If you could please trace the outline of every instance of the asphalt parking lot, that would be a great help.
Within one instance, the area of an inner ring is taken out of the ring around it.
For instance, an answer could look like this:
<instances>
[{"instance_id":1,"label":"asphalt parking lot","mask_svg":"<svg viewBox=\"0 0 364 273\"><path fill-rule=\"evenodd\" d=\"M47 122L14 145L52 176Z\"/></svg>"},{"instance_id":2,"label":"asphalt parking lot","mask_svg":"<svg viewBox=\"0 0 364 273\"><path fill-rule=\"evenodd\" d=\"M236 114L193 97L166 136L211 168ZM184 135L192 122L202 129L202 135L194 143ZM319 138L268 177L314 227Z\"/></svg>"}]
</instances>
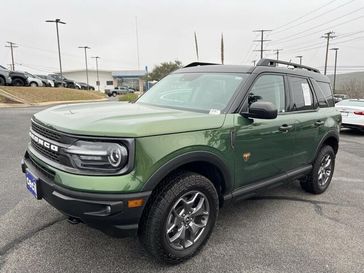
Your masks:
<instances>
[{"instance_id":1,"label":"asphalt parking lot","mask_svg":"<svg viewBox=\"0 0 364 273\"><path fill-rule=\"evenodd\" d=\"M267 192L253 199L241 201L221 210L216 228L206 247L194 258L180 265L168 266L158 264L146 253L135 238L112 238L84 225L70 225L61 214L44 201L36 201L26 190L24 177L20 170L20 164L28 139L29 122L31 115L42 108L0 108L0 272L170 272L337 272L364 273L364 135L350 131L344 131L341 136L340 149L337 157L335 174L331 185L327 192L319 196L315 196L302 192L297 182Z\"/></svg>"}]
</instances>

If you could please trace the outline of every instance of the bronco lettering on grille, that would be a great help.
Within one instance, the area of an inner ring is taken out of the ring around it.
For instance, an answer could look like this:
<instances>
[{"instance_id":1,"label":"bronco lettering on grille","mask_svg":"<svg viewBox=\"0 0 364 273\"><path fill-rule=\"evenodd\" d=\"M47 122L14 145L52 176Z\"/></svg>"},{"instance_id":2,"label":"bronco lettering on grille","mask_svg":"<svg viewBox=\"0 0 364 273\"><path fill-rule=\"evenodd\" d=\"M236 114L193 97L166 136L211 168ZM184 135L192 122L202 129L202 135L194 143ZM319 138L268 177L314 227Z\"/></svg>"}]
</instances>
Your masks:
<instances>
[{"instance_id":1,"label":"bronco lettering on grille","mask_svg":"<svg viewBox=\"0 0 364 273\"><path fill-rule=\"evenodd\" d=\"M30 137L37 143L42 146L55 152L58 152L59 149L58 146L57 146L46 141L33 134L32 132L29 132Z\"/></svg>"}]
</instances>

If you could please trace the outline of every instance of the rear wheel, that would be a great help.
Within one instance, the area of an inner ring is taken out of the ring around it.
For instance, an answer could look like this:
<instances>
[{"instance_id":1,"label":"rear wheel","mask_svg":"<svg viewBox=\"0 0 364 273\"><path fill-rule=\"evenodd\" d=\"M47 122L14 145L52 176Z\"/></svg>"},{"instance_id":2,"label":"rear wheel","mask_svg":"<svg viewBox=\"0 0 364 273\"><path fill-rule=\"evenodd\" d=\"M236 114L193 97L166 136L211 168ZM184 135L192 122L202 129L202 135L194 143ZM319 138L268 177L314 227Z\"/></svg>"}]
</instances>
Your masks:
<instances>
[{"instance_id":1,"label":"rear wheel","mask_svg":"<svg viewBox=\"0 0 364 273\"><path fill-rule=\"evenodd\" d=\"M188 172L168 179L164 187L157 193L152 196L146 212L142 219L139 232L140 238L144 246L154 257L163 262L175 264L183 261L191 257L199 251L207 241L214 227L218 213L218 196L215 187L206 177L193 173Z\"/></svg>"},{"instance_id":2,"label":"rear wheel","mask_svg":"<svg viewBox=\"0 0 364 273\"><path fill-rule=\"evenodd\" d=\"M2 86L6 84L5 79L2 77L0 77L0 86Z\"/></svg>"},{"instance_id":3,"label":"rear wheel","mask_svg":"<svg viewBox=\"0 0 364 273\"><path fill-rule=\"evenodd\" d=\"M117 95L116 91L115 93L114 91L112 94L113 97L116 97Z\"/></svg>"},{"instance_id":4,"label":"rear wheel","mask_svg":"<svg viewBox=\"0 0 364 273\"><path fill-rule=\"evenodd\" d=\"M23 79L19 78L13 78L12 81L12 85L15 86L25 86L25 81Z\"/></svg>"},{"instance_id":5,"label":"rear wheel","mask_svg":"<svg viewBox=\"0 0 364 273\"><path fill-rule=\"evenodd\" d=\"M32 87L38 87L38 84L35 82L31 82L30 85Z\"/></svg>"},{"instance_id":6,"label":"rear wheel","mask_svg":"<svg viewBox=\"0 0 364 273\"><path fill-rule=\"evenodd\" d=\"M334 172L335 162L335 152L331 146L323 146L318 154L313 166L311 173L300 181L301 187L306 191L310 193L316 194L320 194L324 192L328 187L331 181Z\"/></svg>"}]
</instances>

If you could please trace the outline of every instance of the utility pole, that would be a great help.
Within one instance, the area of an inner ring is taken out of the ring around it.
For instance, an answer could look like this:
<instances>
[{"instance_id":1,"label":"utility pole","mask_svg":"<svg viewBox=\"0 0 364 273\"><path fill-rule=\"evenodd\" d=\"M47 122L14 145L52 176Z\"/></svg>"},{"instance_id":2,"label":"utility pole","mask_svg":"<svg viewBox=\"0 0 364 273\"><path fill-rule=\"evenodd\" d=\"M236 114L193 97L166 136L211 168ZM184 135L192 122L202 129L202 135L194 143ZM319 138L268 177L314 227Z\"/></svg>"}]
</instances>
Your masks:
<instances>
[{"instance_id":1,"label":"utility pole","mask_svg":"<svg viewBox=\"0 0 364 273\"><path fill-rule=\"evenodd\" d=\"M336 82L337 66L337 56L339 48L332 48L329 50L334 50L335 52L335 57L334 72L333 90L334 95L335 94L336 88Z\"/></svg>"},{"instance_id":2,"label":"utility pole","mask_svg":"<svg viewBox=\"0 0 364 273\"><path fill-rule=\"evenodd\" d=\"M256 60L254 60L252 62L254 67L255 65L256 67Z\"/></svg>"},{"instance_id":3,"label":"utility pole","mask_svg":"<svg viewBox=\"0 0 364 273\"><path fill-rule=\"evenodd\" d=\"M221 63L224 64L224 45L223 32L221 35Z\"/></svg>"},{"instance_id":4,"label":"utility pole","mask_svg":"<svg viewBox=\"0 0 364 273\"><path fill-rule=\"evenodd\" d=\"M98 91L100 91L100 87L99 74L98 64L98 60L100 57L98 56L94 56L96 57L92 57L90 58L94 58L96 62L96 69L97 79L97 83Z\"/></svg>"},{"instance_id":5,"label":"utility pole","mask_svg":"<svg viewBox=\"0 0 364 273\"><path fill-rule=\"evenodd\" d=\"M85 59L86 72L87 86L88 91L89 89L89 82L88 71L87 56L87 49L90 49L90 47L86 46L79 46L78 48L84 49Z\"/></svg>"},{"instance_id":6,"label":"utility pole","mask_svg":"<svg viewBox=\"0 0 364 273\"><path fill-rule=\"evenodd\" d=\"M303 56L301 55L299 55L294 57L299 58L300 61L299 62L300 65L302 65L302 60Z\"/></svg>"},{"instance_id":7,"label":"utility pole","mask_svg":"<svg viewBox=\"0 0 364 273\"><path fill-rule=\"evenodd\" d=\"M136 34L136 39L137 53L137 57L138 71L140 68L140 63L139 48L139 40L138 27L138 23L137 16L135 16L135 20Z\"/></svg>"},{"instance_id":8,"label":"utility pole","mask_svg":"<svg viewBox=\"0 0 364 273\"><path fill-rule=\"evenodd\" d=\"M198 44L197 35L195 31L194 34L195 48L196 53L197 63L199 60L199 55Z\"/></svg>"},{"instance_id":9,"label":"utility pole","mask_svg":"<svg viewBox=\"0 0 364 273\"><path fill-rule=\"evenodd\" d=\"M46 20L45 22L51 23L55 23L56 27L57 40L58 48L59 61L60 71L60 76L63 81L63 77L62 66L61 59L60 44L59 33L58 24L67 24L64 22L60 20L62 19L56 19L54 20Z\"/></svg>"},{"instance_id":10,"label":"utility pole","mask_svg":"<svg viewBox=\"0 0 364 273\"><path fill-rule=\"evenodd\" d=\"M15 43L11 42L8 41L8 43L7 41L8 45L4 46L10 48L11 54L12 65L12 69L11 70L15 71L15 67L14 56L13 49L18 47Z\"/></svg>"},{"instance_id":11,"label":"utility pole","mask_svg":"<svg viewBox=\"0 0 364 273\"><path fill-rule=\"evenodd\" d=\"M284 50L282 49L276 49L272 51L275 51L276 59L279 60L279 55L280 51Z\"/></svg>"},{"instance_id":12,"label":"utility pole","mask_svg":"<svg viewBox=\"0 0 364 273\"><path fill-rule=\"evenodd\" d=\"M260 57L262 60L263 56L263 52L268 50L264 50L264 42L271 41L269 40L265 40L264 37L264 33L266 32L273 31L271 30L259 29L261 30L255 30L252 32L259 32L261 33L261 37L260 40L254 40L254 42L260 42L260 50L253 50L255 51L259 51L260 53Z\"/></svg>"},{"instance_id":13,"label":"utility pole","mask_svg":"<svg viewBox=\"0 0 364 273\"><path fill-rule=\"evenodd\" d=\"M329 47L329 43L330 39L332 39L336 37L335 35L334 37L334 33L335 32L331 31L326 33L320 38L324 38L327 39L326 52L325 60L324 75L326 75L327 71L328 54Z\"/></svg>"}]
</instances>

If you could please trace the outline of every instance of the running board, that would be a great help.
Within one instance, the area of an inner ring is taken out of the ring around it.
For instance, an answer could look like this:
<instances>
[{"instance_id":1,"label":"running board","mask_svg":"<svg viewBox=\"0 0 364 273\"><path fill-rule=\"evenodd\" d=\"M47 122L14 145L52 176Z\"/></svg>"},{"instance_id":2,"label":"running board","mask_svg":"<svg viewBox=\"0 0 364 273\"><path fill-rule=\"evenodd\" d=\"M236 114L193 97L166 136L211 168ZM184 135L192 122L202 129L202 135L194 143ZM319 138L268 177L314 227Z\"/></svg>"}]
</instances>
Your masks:
<instances>
[{"instance_id":1,"label":"running board","mask_svg":"<svg viewBox=\"0 0 364 273\"><path fill-rule=\"evenodd\" d=\"M262 180L258 182L254 182L248 185L239 188L235 190L231 193L224 196L224 200L234 199L247 198L251 196L256 194L257 191L262 189L280 185L289 180L293 180L302 176L309 173L312 169L312 165L306 165L308 166L301 167L287 172L287 173L270 178Z\"/></svg>"}]
</instances>

